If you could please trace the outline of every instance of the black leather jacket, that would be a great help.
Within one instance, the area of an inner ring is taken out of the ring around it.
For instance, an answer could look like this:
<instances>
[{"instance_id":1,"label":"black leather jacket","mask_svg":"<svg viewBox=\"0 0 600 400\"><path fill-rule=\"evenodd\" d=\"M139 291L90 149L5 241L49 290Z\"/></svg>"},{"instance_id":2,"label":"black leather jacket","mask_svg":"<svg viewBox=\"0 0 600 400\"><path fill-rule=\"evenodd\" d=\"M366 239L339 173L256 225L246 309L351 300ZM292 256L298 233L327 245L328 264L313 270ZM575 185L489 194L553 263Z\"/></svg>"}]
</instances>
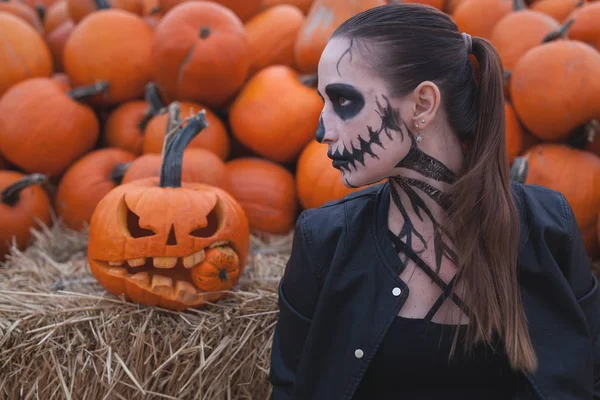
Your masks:
<instances>
[{"instance_id":1,"label":"black leather jacket","mask_svg":"<svg viewBox=\"0 0 600 400\"><path fill-rule=\"evenodd\" d=\"M406 285L398 276L400 265L388 235L387 214L390 186L386 183L367 188L319 208L304 211L297 220L292 253L279 287L279 319L273 339L270 380L273 385L272 399L276 400L287 399L351 399L372 357L407 297ZM542 187L513 183L513 192L520 215L521 227L519 266L520 287L533 344L539 360L539 370L527 379L527 389L517 394L517 399L550 399L567 400L600 399L600 293L597 280L591 272L585 249L570 206L562 195Z\"/></svg>"}]
</instances>

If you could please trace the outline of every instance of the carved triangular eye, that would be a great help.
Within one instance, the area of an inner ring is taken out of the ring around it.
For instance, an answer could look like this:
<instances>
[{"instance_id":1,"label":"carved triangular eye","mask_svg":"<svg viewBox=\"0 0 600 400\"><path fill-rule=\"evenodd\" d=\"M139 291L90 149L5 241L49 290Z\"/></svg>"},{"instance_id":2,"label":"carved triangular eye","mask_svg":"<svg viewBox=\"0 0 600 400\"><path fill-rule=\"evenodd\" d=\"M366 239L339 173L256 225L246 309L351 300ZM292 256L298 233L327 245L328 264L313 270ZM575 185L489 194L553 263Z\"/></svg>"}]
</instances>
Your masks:
<instances>
[{"instance_id":1,"label":"carved triangular eye","mask_svg":"<svg viewBox=\"0 0 600 400\"><path fill-rule=\"evenodd\" d=\"M127 206L127 228L129 232L132 237L137 238L153 236L157 234L151 230L140 227L139 222L140 217L133 212Z\"/></svg>"},{"instance_id":2,"label":"carved triangular eye","mask_svg":"<svg viewBox=\"0 0 600 400\"><path fill-rule=\"evenodd\" d=\"M202 238L207 238L215 235L219 227L219 215L218 210L219 202L215 206L207 216L207 226L195 229L189 234L192 236Z\"/></svg>"}]
</instances>

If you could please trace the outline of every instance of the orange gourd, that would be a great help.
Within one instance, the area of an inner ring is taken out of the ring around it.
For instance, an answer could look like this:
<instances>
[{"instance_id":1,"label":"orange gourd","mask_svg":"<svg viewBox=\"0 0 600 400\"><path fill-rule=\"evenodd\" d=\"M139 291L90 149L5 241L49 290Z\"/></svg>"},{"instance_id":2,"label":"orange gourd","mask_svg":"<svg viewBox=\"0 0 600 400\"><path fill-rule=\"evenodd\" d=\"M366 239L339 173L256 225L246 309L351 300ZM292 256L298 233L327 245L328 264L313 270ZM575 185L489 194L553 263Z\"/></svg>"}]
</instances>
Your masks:
<instances>
[{"instance_id":1,"label":"orange gourd","mask_svg":"<svg viewBox=\"0 0 600 400\"><path fill-rule=\"evenodd\" d=\"M296 65L302 72L315 73L322 53L333 31L343 22L349 18L361 12L374 7L386 4L387 0L359 0L350 2L342 0L314 0L307 16L298 34L295 45L295 59Z\"/></svg>"},{"instance_id":2,"label":"orange gourd","mask_svg":"<svg viewBox=\"0 0 600 400\"><path fill-rule=\"evenodd\" d=\"M230 192L242 206L249 220L250 226L254 230L276 234L288 233L293 227L297 216L298 204L294 176L287 169L270 161L254 157L245 157L229 161L226 166L230 182Z\"/></svg>"},{"instance_id":3,"label":"orange gourd","mask_svg":"<svg viewBox=\"0 0 600 400\"><path fill-rule=\"evenodd\" d=\"M524 10L524 5L521 0L463 0L455 10L452 16L460 32L466 32L473 36L478 36L486 39L490 39L495 25L504 17L513 11Z\"/></svg>"},{"instance_id":4,"label":"orange gourd","mask_svg":"<svg viewBox=\"0 0 600 400\"><path fill-rule=\"evenodd\" d=\"M58 72L53 74L51 78L55 83L59 84L60 87L63 92L67 92L72 89L71 84L69 78L66 74L61 72Z\"/></svg>"},{"instance_id":5,"label":"orange gourd","mask_svg":"<svg viewBox=\"0 0 600 400\"><path fill-rule=\"evenodd\" d=\"M239 258L231 247L221 246L217 246L206 251L205 260L198 265L191 269L191 275L194 282L195 286L206 292L215 292L231 290L239 279L240 275Z\"/></svg>"},{"instance_id":6,"label":"orange gourd","mask_svg":"<svg viewBox=\"0 0 600 400\"><path fill-rule=\"evenodd\" d=\"M89 100L95 105L102 106L114 105L143 96L145 85L150 81L151 61L151 52L153 37L153 32L143 19L127 11L112 9L94 12L77 24L64 48L64 64L65 70L75 85L87 85L99 80L109 81L108 91L101 96L97 96Z\"/></svg>"},{"instance_id":7,"label":"orange gourd","mask_svg":"<svg viewBox=\"0 0 600 400\"><path fill-rule=\"evenodd\" d=\"M533 48L521 57L513 69L510 84L511 99L516 112L523 124L535 135L544 140L559 140L568 138L572 130L600 116L600 53L593 48L579 41L567 40L556 40Z\"/></svg>"},{"instance_id":8,"label":"orange gourd","mask_svg":"<svg viewBox=\"0 0 600 400\"><path fill-rule=\"evenodd\" d=\"M389 0L389 3L410 3L427 5L435 8L439 10L443 10L445 6L446 0Z\"/></svg>"},{"instance_id":9,"label":"orange gourd","mask_svg":"<svg viewBox=\"0 0 600 400\"><path fill-rule=\"evenodd\" d=\"M322 101L314 88L306 86L294 70L285 66L276 65L267 67L260 71L251 78L231 106L229 116L229 121L234 135L239 142L256 153L272 161L281 162L290 162L296 159L306 144L314 137L323 105ZM287 97L295 101L282 101L282 92Z\"/></svg>"},{"instance_id":10,"label":"orange gourd","mask_svg":"<svg viewBox=\"0 0 600 400\"><path fill-rule=\"evenodd\" d=\"M294 63L294 45L299 30L304 20L304 16L298 8L288 5L278 5L267 9L254 17L245 24L245 29L249 40L250 52L250 66L249 75L252 75L259 70L270 65L278 64L292 67Z\"/></svg>"},{"instance_id":11,"label":"orange gourd","mask_svg":"<svg viewBox=\"0 0 600 400\"><path fill-rule=\"evenodd\" d=\"M20 18L8 13L0 12L0 64L2 71L0 74L0 98L12 86L26 79L36 77L49 77L53 71L51 54L43 39L37 31L26 22Z\"/></svg>"},{"instance_id":12,"label":"orange gourd","mask_svg":"<svg viewBox=\"0 0 600 400\"><path fill-rule=\"evenodd\" d=\"M294 6L300 9L304 14L308 13L313 3L313 0L262 0L261 5L261 10L265 10L273 6L285 4Z\"/></svg>"},{"instance_id":13,"label":"orange gourd","mask_svg":"<svg viewBox=\"0 0 600 400\"><path fill-rule=\"evenodd\" d=\"M261 4L261 0L210 0L215 3L221 5L230 10L242 21L246 21L255 15L260 11ZM190 1L191 0L158 0L159 7L162 12L166 13L180 4Z\"/></svg>"},{"instance_id":14,"label":"orange gourd","mask_svg":"<svg viewBox=\"0 0 600 400\"><path fill-rule=\"evenodd\" d=\"M64 71L64 65L63 61L65 45L75 28L75 23L71 20L67 20L51 32L45 36L45 40L51 53L53 58L54 70L57 71Z\"/></svg>"},{"instance_id":15,"label":"orange gourd","mask_svg":"<svg viewBox=\"0 0 600 400\"><path fill-rule=\"evenodd\" d=\"M569 15L568 19L574 19L575 21L569 32L569 36L571 39L578 40L588 43L596 47L597 50L600 50L600 2L593 3L589 3L581 7L576 9L573 13Z\"/></svg>"},{"instance_id":16,"label":"orange gourd","mask_svg":"<svg viewBox=\"0 0 600 400\"><path fill-rule=\"evenodd\" d=\"M352 189L345 186L342 181L341 172L333 167L327 155L328 145L314 141L309 142L302 152L298 160L296 170L296 184L298 196L301 206L306 209L311 208L317 208L330 201L338 200L347 195L359 189Z\"/></svg>"},{"instance_id":17,"label":"orange gourd","mask_svg":"<svg viewBox=\"0 0 600 400\"><path fill-rule=\"evenodd\" d=\"M32 237L31 228L40 228L40 222L47 226L51 226L51 213L50 200L44 189L38 186L46 181L46 177L40 174L24 175L18 172L12 171L0 170L0 227L0 260L4 259L9 252L14 239L17 249L22 250L29 245Z\"/></svg>"},{"instance_id":18,"label":"orange gourd","mask_svg":"<svg viewBox=\"0 0 600 400\"><path fill-rule=\"evenodd\" d=\"M183 152L182 182L192 182L201 183L213 186L229 191L229 179L224 162L212 152L201 148L188 148ZM161 168L162 159L160 154L144 154L134 160L128 167L123 178L123 183L128 183L132 181L152 177L159 177Z\"/></svg>"},{"instance_id":19,"label":"orange gourd","mask_svg":"<svg viewBox=\"0 0 600 400\"><path fill-rule=\"evenodd\" d=\"M93 148L96 143L99 132L99 124L93 109L77 101L100 92L107 87L102 83L88 87L78 87L65 93L63 85L49 78L33 78L13 86L0 100L0 151L6 159L28 173L43 173L53 177L61 175L73 162Z\"/></svg>"},{"instance_id":20,"label":"orange gourd","mask_svg":"<svg viewBox=\"0 0 600 400\"><path fill-rule=\"evenodd\" d=\"M186 102L179 102L181 112L181 120L190 117L201 110L206 110L206 118L209 124L207 128L203 130L202 134L194 138L189 145L190 148L200 148L205 149L214 153L222 160L226 160L230 151L230 140L225 126L221 120L211 111L202 105L196 103ZM161 114L152 118L147 125L144 133L142 151L144 154L153 153L162 153L163 145L167 126L168 118L168 114Z\"/></svg>"},{"instance_id":21,"label":"orange gourd","mask_svg":"<svg viewBox=\"0 0 600 400\"><path fill-rule=\"evenodd\" d=\"M221 107L231 99L243 84L248 73L250 60L248 40L243 24L233 12L221 5L211 2L190 1L179 5L167 13L156 27L152 52L153 78L169 101L195 101L210 107Z\"/></svg>"},{"instance_id":22,"label":"orange gourd","mask_svg":"<svg viewBox=\"0 0 600 400\"><path fill-rule=\"evenodd\" d=\"M523 148L524 133L511 104L506 101L505 104L506 130L506 138L508 158L510 163L512 163L515 157L520 154Z\"/></svg>"},{"instance_id":23,"label":"orange gourd","mask_svg":"<svg viewBox=\"0 0 600 400\"><path fill-rule=\"evenodd\" d=\"M536 11L526 9L510 13L504 17L497 23L492 32L490 40L495 47L501 59L504 70L511 70L521 56L534 47L542 43L545 37L560 27L559 22L547 15Z\"/></svg>"},{"instance_id":24,"label":"orange gourd","mask_svg":"<svg viewBox=\"0 0 600 400\"><path fill-rule=\"evenodd\" d=\"M10 0L0 0L0 12L9 13L21 19L26 22L40 34L44 35L44 28L40 19L40 18L34 9L28 6L20 1Z\"/></svg>"},{"instance_id":25,"label":"orange gourd","mask_svg":"<svg viewBox=\"0 0 600 400\"><path fill-rule=\"evenodd\" d=\"M576 9L584 4L584 0L539 0L532 4L530 8L533 10L541 12L550 16L560 22L565 21L572 12Z\"/></svg>"},{"instance_id":26,"label":"orange gourd","mask_svg":"<svg viewBox=\"0 0 600 400\"><path fill-rule=\"evenodd\" d=\"M50 33L55 29L68 20L70 20L70 16L68 10L68 5L66 0L59 0L53 4L46 10L44 18L44 30L46 34Z\"/></svg>"},{"instance_id":27,"label":"orange gourd","mask_svg":"<svg viewBox=\"0 0 600 400\"><path fill-rule=\"evenodd\" d=\"M571 148L561 144L543 144L533 147L521 157L516 158L511 169L511 175L514 180L528 184L532 184L544 186L562 193L572 207L578 226L582 233L589 256L595 258L599 253L597 223L600 210L600 158L592 153Z\"/></svg>"},{"instance_id":28,"label":"orange gourd","mask_svg":"<svg viewBox=\"0 0 600 400\"><path fill-rule=\"evenodd\" d=\"M225 191L215 187L198 183L188 183L181 180L183 151L192 138L207 125L202 112L190 119L185 127L176 131L166 146L160 178L148 178L121 185L112 190L100 201L91 218L88 251L88 261L93 275L107 291L117 296L123 295L131 301L147 305L179 310L199 306L222 299L227 294L207 291L195 285L191 270L200 266L211 249L219 246L234 252L237 257L239 273L243 272L249 249L250 239L248 221L239 203ZM230 287L236 285L234 279Z\"/></svg>"},{"instance_id":29,"label":"orange gourd","mask_svg":"<svg viewBox=\"0 0 600 400\"><path fill-rule=\"evenodd\" d=\"M456 9L464 0L447 0L445 5L444 10L447 14L452 15Z\"/></svg>"},{"instance_id":30,"label":"orange gourd","mask_svg":"<svg viewBox=\"0 0 600 400\"><path fill-rule=\"evenodd\" d=\"M94 210L101 199L113 188L120 184L127 164L135 159L135 155L120 149L100 149L88 153L72 165L66 172L59 183L57 192L54 199L55 208L59 218L63 220L66 226L74 230L82 230L88 225Z\"/></svg>"},{"instance_id":31,"label":"orange gourd","mask_svg":"<svg viewBox=\"0 0 600 400\"><path fill-rule=\"evenodd\" d=\"M69 14L71 19L76 23L78 23L91 13L108 8L123 10L141 16L143 13L144 5L142 0L66 0Z\"/></svg>"}]
</instances>

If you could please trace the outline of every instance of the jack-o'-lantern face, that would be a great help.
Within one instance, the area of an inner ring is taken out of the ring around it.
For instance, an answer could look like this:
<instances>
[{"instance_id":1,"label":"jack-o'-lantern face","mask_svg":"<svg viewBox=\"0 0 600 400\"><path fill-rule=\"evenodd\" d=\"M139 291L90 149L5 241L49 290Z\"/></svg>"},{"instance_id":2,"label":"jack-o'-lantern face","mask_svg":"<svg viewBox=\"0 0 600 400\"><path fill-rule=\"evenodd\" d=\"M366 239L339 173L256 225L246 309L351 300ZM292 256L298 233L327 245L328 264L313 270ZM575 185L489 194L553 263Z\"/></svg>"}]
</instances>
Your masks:
<instances>
[{"instance_id":1,"label":"jack-o'-lantern face","mask_svg":"<svg viewBox=\"0 0 600 400\"><path fill-rule=\"evenodd\" d=\"M185 183L180 187L158 187L158 178L149 178L120 186L108 193L98 205L91 219L88 258L92 272L101 285L108 291L116 295L123 294L134 302L174 309L199 306L207 302L219 300L225 294L212 292L215 287L225 291L235 286L243 269L249 248L249 230L248 221L241 207L227 192L211 186L195 183ZM219 250L235 257L209 257L210 260L228 260L229 265L210 265L215 274L200 273L207 270L207 253Z\"/></svg>"}]
</instances>

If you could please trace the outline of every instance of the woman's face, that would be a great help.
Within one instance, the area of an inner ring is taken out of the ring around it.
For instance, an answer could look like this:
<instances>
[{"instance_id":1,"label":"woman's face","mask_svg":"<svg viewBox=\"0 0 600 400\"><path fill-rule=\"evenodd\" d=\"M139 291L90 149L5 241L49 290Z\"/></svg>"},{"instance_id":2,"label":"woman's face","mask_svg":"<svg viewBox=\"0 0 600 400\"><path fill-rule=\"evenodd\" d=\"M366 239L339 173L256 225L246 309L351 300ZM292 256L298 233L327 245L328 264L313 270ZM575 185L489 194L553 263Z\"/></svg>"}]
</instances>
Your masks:
<instances>
[{"instance_id":1,"label":"woman's face","mask_svg":"<svg viewBox=\"0 0 600 400\"><path fill-rule=\"evenodd\" d=\"M414 131L412 119L402 119L414 115L414 103L407 99L392 98L389 93L388 86L373 70L369 59L365 57L354 42L345 38L335 38L328 43L321 57L318 69L318 91L325 102L316 136L318 141L329 144L328 155L332 160L333 166L341 171L344 184L350 187L357 187L375 182L392 175L395 167L407 154L415 138L408 129Z\"/></svg>"}]
</instances>

